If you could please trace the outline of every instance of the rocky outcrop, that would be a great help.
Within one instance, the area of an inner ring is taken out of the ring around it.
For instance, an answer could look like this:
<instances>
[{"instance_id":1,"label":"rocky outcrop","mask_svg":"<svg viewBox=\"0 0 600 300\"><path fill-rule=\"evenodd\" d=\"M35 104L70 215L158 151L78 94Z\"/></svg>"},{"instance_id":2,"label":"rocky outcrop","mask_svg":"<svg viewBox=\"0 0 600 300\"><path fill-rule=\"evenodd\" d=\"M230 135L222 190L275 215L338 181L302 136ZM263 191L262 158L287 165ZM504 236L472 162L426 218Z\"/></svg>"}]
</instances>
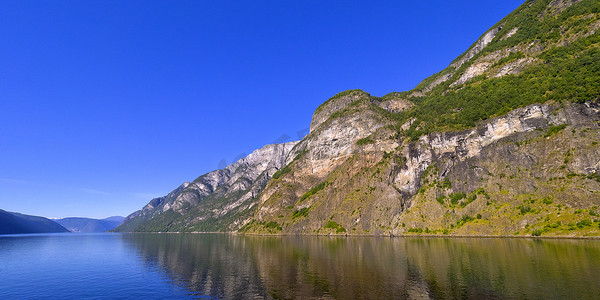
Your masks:
<instances>
[{"instance_id":1,"label":"rocky outcrop","mask_svg":"<svg viewBox=\"0 0 600 300\"><path fill-rule=\"evenodd\" d=\"M329 119L332 114L339 112L349 107L353 102L358 100L366 94L360 90L350 90L348 91L342 92L334 96L319 106L316 110L313 116L310 126L310 132L312 132L320 125L328 119Z\"/></svg>"},{"instance_id":2,"label":"rocky outcrop","mask_svg":"<svg viewBox=\"0 0 600 300\"><path fill-rule=\"evenodd\" d=\"M397 98L392 98L392 99L381 101L376 103L378 106L390 112L394 113L398 113L404 111L413 107L413 103L405 99Z\"/></svg>"},{"instance_id":3,"label":"rocky outcrop","mask_svg":"<svg viewBox=\"0 0 600 300\"><path fill-rule=\"evenodd\" d=\"M479 38L473 46L457 61L451 64L451 66L458 70L463 64L471 59L485 48L496 36L503 27L495 27L488 31Z\"/></svg>"}]
</instances>

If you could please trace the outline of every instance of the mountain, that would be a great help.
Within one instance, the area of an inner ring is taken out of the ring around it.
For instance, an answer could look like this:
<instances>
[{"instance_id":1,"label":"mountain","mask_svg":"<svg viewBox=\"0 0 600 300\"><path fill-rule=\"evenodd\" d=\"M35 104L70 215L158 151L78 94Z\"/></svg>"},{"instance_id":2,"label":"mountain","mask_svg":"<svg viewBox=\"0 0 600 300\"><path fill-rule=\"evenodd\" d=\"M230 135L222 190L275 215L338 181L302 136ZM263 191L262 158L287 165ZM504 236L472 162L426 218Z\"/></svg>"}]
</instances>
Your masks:
<instances>
[{"instance_id":1,"label":"mountain","mask_svg":"<svg viewBox=\"0 0 600 300\"><path fill-rule=\"evenodd\" d=\"M297 142L267 145L223 169L204 174L192 182L185 182L166 196L153 199L142 209L128 216L119 227L114 230L118 232L135 231L211 231L234 230L238 228L252 216L256 203L256 197L275 173L286 165L288 154Z\"/></svg>"},{"instance_id":2,"label":"mountain","mask_svg":"<svg viewBox=\"0 0 600 300\"><path fill-rule=\"evenodd\" d=\"M0 234L12 234L35 233L45 233L66 232L70 231L49 219L37 216L26 215L17 213L9 212L0 209Z\"/></svg>"},{"instance_id":3,"label":"mountain","mask_svg":"<svg viewBox=\"0 0 600 300\"><path fill-rule=\"evenodd\" d=\"M103 219L102 220L108 221L112 221L120 223L125 219L125 217L119 216L113 216Z\"/></svg>"},{"instance_id":4,"label":"mountain","mask_svg":"<svg viewBox=\"0 0 600 300\"><path fill-rule=\"evenodd\" d=\"M88 218L72 217L53 220L57 223L68 229L69 231L74 232L105 232L113 229L120 225L124 218L124 217L115 216L104 219L94 219Z\"/></svg>"},{"instance_id":5,"label":"mountain","mask_svg":"<svg viewBox=\"0 0 600 300\"><path fill-rule=\"evenodd\" d=\"M447 235L574 236L600 235L600 95L600 2L596 0L533 0L526 2L487 31L464 53L443 70L424 80L412 90L376 97L360 90L344 91L332 97L317 108L311 121L309 134L300 141L289 145L277 156L263 156L262 164L271 164L276 173L267 172L250 196L228 192L231 185L216 185L224 169L205 174L214 184L205 187L203 196L187 192L187 183L165 197L155 199L142 210L129 217L119 229L126 231L234 231L259 234L313 234L396 235L427 234ZM229 207L240 207L244 208L232 214ZM236 168L229 166L227 175Z\"/></svg>"}]
</instances>

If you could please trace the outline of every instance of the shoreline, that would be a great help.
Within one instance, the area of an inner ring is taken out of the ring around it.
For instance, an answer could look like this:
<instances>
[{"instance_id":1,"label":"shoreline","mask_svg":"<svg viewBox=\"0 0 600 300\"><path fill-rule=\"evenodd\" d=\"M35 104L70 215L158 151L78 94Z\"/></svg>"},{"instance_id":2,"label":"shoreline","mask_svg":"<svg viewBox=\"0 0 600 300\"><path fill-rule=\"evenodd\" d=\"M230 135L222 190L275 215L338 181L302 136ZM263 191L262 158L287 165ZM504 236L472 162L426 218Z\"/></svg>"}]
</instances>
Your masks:
<instances>
[{"instance_id":1,"label":"shoreline","mask_svg":"<svg viewBox=\"0 0 600 300\"><path fill-rule=\"evenodd\" d=\"M491 239L496 238L527 239L567 239L590 240L600 240L600 235L596 236L521 236L499 235L378 235L372 234L350 235L324 234L272 234L250 233L224 232L115 232L117 233L140 234L145 234L149 233L156 234L218 234L242 236L282 237L342 237L346 238L363 237L397 238L475 238L487 238Z\"/></svg>"}]
</instances>

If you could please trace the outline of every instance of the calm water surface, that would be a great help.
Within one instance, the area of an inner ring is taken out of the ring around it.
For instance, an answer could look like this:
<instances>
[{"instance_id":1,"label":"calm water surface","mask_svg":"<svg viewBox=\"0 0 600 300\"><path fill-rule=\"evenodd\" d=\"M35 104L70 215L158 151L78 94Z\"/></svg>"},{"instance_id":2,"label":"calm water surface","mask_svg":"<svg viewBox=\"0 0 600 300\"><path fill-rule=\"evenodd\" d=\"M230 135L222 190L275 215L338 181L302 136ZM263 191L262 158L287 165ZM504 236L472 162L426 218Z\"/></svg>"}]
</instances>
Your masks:
<instances>
[{"instance_id":1,"label":"calm water surface","mask_svg":"<svg viewBox=\"0 0 600 300\"><path fill-rule=\"evenodd\" d=\"M250 237L214 234L48 234L33 235L0 236L0 299L43 298L130 298L163 299L167 298L282 299L291 298L386 299L600 299L600 240L574 240L401 238L265 237Z\"/></svg>"}]
</instances>

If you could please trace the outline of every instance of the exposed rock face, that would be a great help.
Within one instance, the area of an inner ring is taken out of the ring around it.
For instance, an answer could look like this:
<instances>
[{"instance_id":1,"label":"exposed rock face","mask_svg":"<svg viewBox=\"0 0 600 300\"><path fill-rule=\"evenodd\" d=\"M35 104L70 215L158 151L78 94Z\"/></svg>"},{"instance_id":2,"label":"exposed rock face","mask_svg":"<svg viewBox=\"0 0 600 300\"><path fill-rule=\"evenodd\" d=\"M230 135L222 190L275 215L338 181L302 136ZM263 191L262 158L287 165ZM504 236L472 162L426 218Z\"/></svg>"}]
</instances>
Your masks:
<instances>
[{"instance_id":1,"label":"exposed rock face","mask_svg":"<svg viewBox=\"0 0 600 300\"><path fill-rule=\"evenodd\" d=\"M527 231L524 226L532 223L533 214L510 221L503 219L496 224L479 225L476 229L468 226L451 230L450 226L459 223L464 214L473 216L479 213L494 218L486 202L491 201L515 211L520 203L513 200L537 188L541 191L537 199L557 195L560 188L546 183L554 178L576 173L581 183L573 186L584 186L587 193L580 194L577 187L562 193L562 197L548 200L563 207L563 216L573 214L575 210L600 204L600 184L592 177L600 173L600 147L594 147L589 144L599 138L600 105L591 102L583 104L570 104L563 108L552 104L537 104L512 111L508 115L490 120L471 130L430 134L415 142L407 142L377 138L373 144L349 147L343 155L331 150L323 157L332 164L318 172L311 168L311 158L300 157L289 166L294 170L286 176L271 182L262 195L254 226L248 229L252 232L268 233L274 230L260 226L270 222L277 223L283 232L297 234L407 234L409 229L428 228L440 234L445 230L449 234L511 234L516 231ZM527 170L539 179L535 182L519 185L518 180L528 180L524 176L514 177L510 183L502 183L512 188L509 193L490 184L490 172L499 168L506 168L512 172ZM571 152L569 164L561 170L563 160L550 159L549 153L563 153ZM567 127L555 135L545 137L545 131L562 124ZM549 223L558 222L553 210L540 215ZM458 202L448 204L451 194L466 193ZM306 153L323 153L321 149L309 144L305 149ZM515 145L530 140L536 145L521 149ZM570 131L585 131L587 136L579 138L571 136ZM384 135L385 128L381 127L374 136ZM467 203L466 195L474 195L471 202ZM321 140L316 133L309 139ZM557 139L575 143L557 143ZM443 204L435 198L444 197ZM578 143L588 145L573 148ZM317 134L329 134L323 130ZM522 223L527 216L528 223Z\"/></svg>"},{"instance_id":2,"label":"exposed rock face","mask_svg":"<svg viewBox=\"0 0 600 300\"><path fill-rule=\"evenodd\" d=\"M538 61L540 61L534 58L521 58L506 64L500 68L498 70L492 77L500 77L508 75L520 73L523 69L532 64Z\"/></svg>"},{"instance_id":3,"label":"exposed rock face","mask_svg":"<svg viewBox=\"0 0 600 300\"><path fill-rule=\"evenodd\" d=\"M519 29L520 28L516 27L514 28L509 31L503 36L502 35L501 40L505 40L505 39L509 38L515 34Z\"/></svg>"},{"instance_id":4,"label":"exposed rock face","mask_svg":"<svg viewBox=\"0 0 600 300\"><path fill-rule=\"evenodd\" d=\"M462 132L455 135L441 134L418 141L421 146L428 145L431 155L419 155L410 157L412 169L424 164L428 165L427 171L411 173L407 178L420 177L419 193L412 198L413 204L408 212L404 213L397 222L405 225L396 228L393 233L402 234L427 228L433 232L462 235L480 234L487 235L520 235L542 230L549 231L548 235L581 235L576 229L584 230L584 234L597 234L597 228L588 228L581 225L585 219L596 214L595 209L600 203L600 183L599 176L600 149L597 145L600 137L600 129L597 124L600 119L600 106L596 103L567 105L564 109L549 105L535 105L512 112L509 116L496 119L473 131ZM581 211L591 211L590 215L579 215ZM424 220L421 215L427 216Z\"/></svg>"},{"instance_id":5,"label":"exposed rock face","mask_svg":"<svg viewBox=\"0 0 600 300\"><path fill-rule=\"evenodd\" d=\"M415 145L410 146L405 153L408 157L407 168L405 172L400 172L394 181L399 189L413 195L420 187L419 183L423 172L433 161L448 157L455 163L480 155L482 150L488 146L500 140L516 134L545 129L552 125L568 124L575 126L580 126L586 124L593 126L596 121L600 120L600 107L592 102L581 105L571 105L559 111L555 111L548 105L533 105L512 111L506 116L489 121L475 129L457 133L448 132L433 134L429 136L425 136ZM587 171L582 169L576 170L581 174L595 173L600 171L588 167L593 166L592 161L588 161L586 165ZM419 151L411 151L411 147L417 147ZM552 116L552 112L557 113Z\"/></svg>"},{"instance_id":6,"label":"exposed rock face","mask_svg":"<svg viewBox=\"0 0 600 300\"><path fill-rule=\"evenodd\" d=\"M359 98L365 94L365 93L360 90L350 90L336 95L318 107L313 116L310 127L310 132L312 132L333 114L349 107L352 102L359 100Z\"/></svg>"},{"instance_id":7,"label":"exposed rock face","mask_svg":"<svg viewBox=\"0 0 600 300\"><path fill-rule=\"evenodd\" d=\"M543 16L549 15L553 16L558 14L562 12L569 7L573 5L582 1L583 0L553 0L548 6L547 10L539 17L545 17Z\"/></svg>"},{"instance_id":8,"label":"exposed rock face","mask_svg":"<svg viewBox=\"0 0 600 300\"><path fill-rule=\"evenodd\" d=\"M459 79L451 84L451 86L454 86L463 84L475 77L484 74L487 69L492 65L490 62L479 62L481 63L476 63L468 67L466 71L461 75Z\"/></svg>"},{"instance_id":9,"label":"exposed rock face","mask_svg":"<svg viewBox=\"0 0 600 300\"><path fill-rule=\"evenodd\" d=\"M196 230L219 231L222 227L212 226L211 222L234 211L241 214L251 209L255 203L254 199L260 192L274 173L285 165L286 157L297 142L292 142L283 144L272 144L256 150L246 157L228 166L224 169L213 171L199 177L191 183L186 182L164 197L154 199L141 210L134 213L127 217L116 231L191 231ZM227 227L233 223L244 221L239 219L233 219L226 222L219 222L219 226Z\"/></svg>"},{"instance_id":10,"label":"exposed rock face","mask_svg":"<svg viewBox=\"0 0 600 300\"><path fill-rule=\"evenodd\" d=\"M377 103L377 105L386 110L394 113L398 113L402 111L406 110L414 106L410 101L404 99L394 98L389 100L388 100Z\"/></svg>"},{"instance_id":11,"label":"exposed rock face","mask_svg":"<svg viewBox=\"0 0 600 300\"><path fill-rule=\"evenodd\" d=\"M456 69L460 68L465 62L471 59L490 43L502 28L503 27L497 27L490 30L480 37L476 43L472 46L470 50L468 50L462 58L450 65Z\"/></svg>"}]
</instances>

